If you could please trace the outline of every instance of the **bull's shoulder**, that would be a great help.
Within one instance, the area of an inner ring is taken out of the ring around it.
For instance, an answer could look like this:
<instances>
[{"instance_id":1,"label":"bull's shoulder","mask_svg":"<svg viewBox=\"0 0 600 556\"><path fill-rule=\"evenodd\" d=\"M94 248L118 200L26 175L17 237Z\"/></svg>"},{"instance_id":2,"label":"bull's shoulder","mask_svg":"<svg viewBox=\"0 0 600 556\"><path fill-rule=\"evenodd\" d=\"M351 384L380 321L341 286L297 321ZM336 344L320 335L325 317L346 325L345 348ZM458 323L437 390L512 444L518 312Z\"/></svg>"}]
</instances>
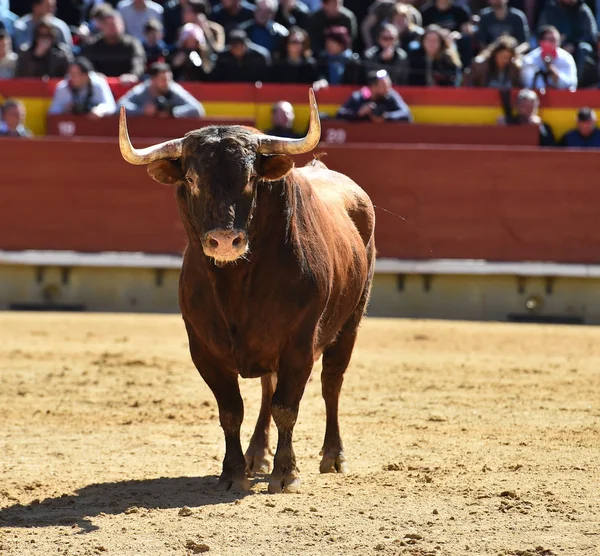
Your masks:
<instances>
[{"instance_id":1,"label":"bull's shoulder","mask_svg":"<svg viewBox=\"0 0 600 556\"><path fill-rule=\"evenodd\" d=\"M312 190L330 211L342 211L348 215L358 230L365 244L370 240L374 231L375 221L374 206L369 196L355 181L343 174L327 168L322 164L303 167L297 170L309 181Z\"/></svg>"}]
</instances>

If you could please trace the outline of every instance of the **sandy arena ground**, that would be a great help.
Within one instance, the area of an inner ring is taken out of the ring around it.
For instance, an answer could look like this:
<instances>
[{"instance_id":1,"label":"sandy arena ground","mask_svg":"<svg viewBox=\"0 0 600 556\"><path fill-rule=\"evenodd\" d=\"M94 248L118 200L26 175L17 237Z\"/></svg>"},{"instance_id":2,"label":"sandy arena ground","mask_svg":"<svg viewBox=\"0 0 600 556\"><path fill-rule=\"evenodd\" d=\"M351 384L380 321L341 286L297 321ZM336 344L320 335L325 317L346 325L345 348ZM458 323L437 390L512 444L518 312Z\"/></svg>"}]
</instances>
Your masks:
<instances>
[{"instance_id":1,"label":"sandy arena ground","mask_svg":"<svg viewBox=\"0 0 600 556\"><path fill-rule=\"evenodd\" d=\"M182 555L206 552L219 555L334 555L361 554L546 556L553 555L600 555L600 328L385 320L366 319L342 393L341 422L350 475L319 475L318 467L324 424L318 365L304 395L294 442L303 480L301 495L268 495L264 476L255 479L249 495L218 494L214 489L224 450L214 399L190 362L182 320L177 316L33 314L0 314L0 555ZM258 409L260 382L242 381L246 412L243 433L246 446Z\"/></svg>"}]
</instances>

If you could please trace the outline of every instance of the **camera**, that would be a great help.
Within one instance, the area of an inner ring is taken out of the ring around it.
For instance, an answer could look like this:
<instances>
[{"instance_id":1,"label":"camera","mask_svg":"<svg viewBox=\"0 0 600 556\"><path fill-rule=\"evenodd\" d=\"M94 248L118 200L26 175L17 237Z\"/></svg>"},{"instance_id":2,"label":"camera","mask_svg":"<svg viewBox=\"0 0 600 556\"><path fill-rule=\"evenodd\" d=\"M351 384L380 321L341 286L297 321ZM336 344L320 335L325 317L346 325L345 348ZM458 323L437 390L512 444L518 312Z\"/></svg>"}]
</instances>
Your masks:
<instances>
[{"instance_id":1,"label":"camera","mask_svg":"<svg viewBox=\"0 0 600 556\"><path fill-rule=\"evenodd\" d=\"M156 97L154 101L156 107L159 112L165 112L171 114L172 110L172 107L167 97L163 95L159 95L161 96Z\"/></svg>"}]
</instances>

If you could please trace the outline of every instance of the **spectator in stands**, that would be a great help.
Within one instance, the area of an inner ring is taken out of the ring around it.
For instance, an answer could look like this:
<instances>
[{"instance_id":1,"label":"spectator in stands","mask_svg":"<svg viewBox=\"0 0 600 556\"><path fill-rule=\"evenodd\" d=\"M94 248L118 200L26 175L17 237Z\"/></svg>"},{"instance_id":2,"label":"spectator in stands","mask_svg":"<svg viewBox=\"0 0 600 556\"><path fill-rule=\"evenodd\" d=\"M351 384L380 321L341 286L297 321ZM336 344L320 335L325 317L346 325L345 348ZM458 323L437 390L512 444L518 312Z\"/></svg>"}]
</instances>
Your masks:
<instances>
[{"instance_id":1,"label":"spectator in stands","mask_svg":"<svg viewBox=\"0 0 600 556\"><path fill-rule=\"evenodd\" d=\"M409 70L408 59L407 53L399 46L399 36L397 28L391 23L386 23L381 27L376 45L366 51L364 55L364 61L363 63L365 71L375 70L383 68L387 70L391 78L394 85L403 85L407 83Z\"/></svg>"},{"instance_id":2,"label":"spectator in stands","mask_svg":"<svg viewBox=\"0 0 600 556\"><path fill-rule=\"evenodd\" d=\"M251 42L244 30L232 30L230 37L230 44L218 56L213 76L215 81L234 82L245 82L268 81L269 73L272 62L269 51Z\"/></svg>"},{"instance_id":3,"label":"spectator in stands","mask_svg":"<svg viewBox=\"0 0 600 556\"><path fill-rule=\"evenodd\" d=\"M422 24L422 16L418 9L410 4L401 3L397 0L377 0L368 8L368 13L361 23L361 34L365 45L369 48L374 45L381 26L385 23L389 22L393 23L397 26L400 33L406 28L413 27L420 28ZM402 13L406 15L407 21L399 26L395 21L399 8L402 8ZM406 45L402 44L402 48L406 50Z\"/></svg>"},{"instance_id":4,"label":"spectator in stands","mask_svg":"<svg viewBox=\"0 0 600 556\"><path fill-rule=\"evenodd\" d=\"M255 6L246 0L223 0L214 7L213 13L211 19L219 24L224 28L226 35L226 41L228 41L232 31L238 28L243 23L247 21L252 20L254 16Z\"/></svg>"},{"instance_id":5,"label":"spectator in stands","mask_svg":"<svg viewBox=\"0 0 600 556\"><path fill-rule=\"evenodd\" d=\"M501 35L475 58L470 67L465 70L463 84L472 87L488 87L502 89L523 88L522 73L522 59L517 47L517 39L507 35Z\"/></svg>"},{"instance_id":6,"label":"spectator in stands","mask_svg":"<svg viewBox=\"0 0 600 556\"><path fill-rule=\"evenodd\" d=\"M0 29L0 79L9 79L14 77L15 73L18 56L12 49L12 43L11 38L6 29Z\"/></svg>"},{"instance_id":7,"label":"spectator in stands","mask_svg":"<svg viewBox=\"0 0 600 556\"><path fill-rule=\"evenodd\" d=\"M392 87L392 83L387 71L381 70L369 72L367 79L368 86L364 87L357 91L353 92L351 96L337 112L337 118L352 121L368 121L377 123L388 122L412 122L413 118L410 109L399 94Z\"/></svg>"},{"instance_id":8,"label":"spectator in stands","mask_svg":"<svg viewBox=\"0 0 600 556\"><path fill-rule=\"evenodd\" d=\"M146 60L146 68L149 68L154 62L165 62L169 55L169 49L163 39L163 25L158 20L150 19L144 26L144 36L142 44L144 48Z\"/></svg>"},{"instance_id":9,"label":"spectator in stands","mask_svg":"<svg viewBox=\"0 0 600 556\"><path fill-rule=\"evenodd\" d=\"M422 36L420 49L409 51L409 63L410 69L409 84L417 86L458 86L460 82L462 65L455 46L452 42L450 35L446 33L437 25L429 25Z\"/></svg>"},{"instance_id":10,"label":"spectator in stands","mask_svg":"<svg viewBox=\"0 0 600 556\"><path fill-rule=\"evenodd\" d=\"M319 75L317 89L325 86L345 84L358 84L361 80L362 68L358 54L354 53L351 48L351 40L347 28L342 26L328 28L325 32L325 50L321 53L317 59L317 64Z\"/></svg>"},{"instance_id":11,"label":"spectator in stands","mask_svg":"<svg viewBox=\"0 0 600 556\"><path fill-rule=\"evenodd\" d=\"M423 28L416 24L412 19L410 10L411 6L401 3L397 3L394 7L391 16L391 21L397 29L399 33L399 41L400 47L408 53L412 50L420 49L422 37L425 34Z\"/></svg>"},{"instance_id":12,"label":"spectator in stands","mask_svg":"<svg viewBox=\"0 0 600 556\"><path fill-rule=\"evenodd\" d=\"M299 27L303 29L307 29L310 21L310 10L304 2L300 0L280 0L278 10L275 19L276 21L288 29L292 27Z\"/></svg>"},{"instance_id":13,"label":"spectator in stands","mask_svg":"<svg viewBox=\"0 0 600 556\"><path fill-rule=\"evenodd\" d=\"M423 26L427 27L434 24L450 31L461 32L464 25L470 22L471 13L468 7L465 3L458 3L453 0L430 0L427 4L423 5L421 9Z\"/></svg>"},{"instance_id":14,"label":"spectator in stands","mask_svg":"<svg viewBox=\"0 0 600 556\"><path fill-rule=\"evenodd\" d=\"M588 107L583 107L578 110L576 128L565 133L559 142L559 146L583 148L600 148L600 130L597 126L597 119L595 111Z\"/></svg>"},{"instance_id":15,"label":"spectator in stands","mask_svg":"<svg viewBox=\"0 0 600 556\"><path fill-rule=\"evenodd\" d=\"M517 98L516 115L510 111L506 112L504 116L498 119L498 123L502 125L534 125L538 127L539 131L539 146L555 146L556 142L553 131L550 125L542 121L538 114L539 106L539 99L535 91L528 89L523 89L519 91Z\"/></svg>"},{"instance_id":16,"label":"spectator in stands","mask_svg":"<svg viewBox=\"0 0 600 556\"><path fill-rule=\"evenodd\" d=\"M56 8L56 0L32 0L31 9L30 13L18 19L14 24L14 31L13 40L15 49L18 50L27 44L31 44L34 38L34 30L36 26L42 18L50 22L56 33L57 42L65 45L70 48L73 46L72 37L70 30L66 23L53 15Z\"/></svg>"},{"instance_id":17,"label":"spectator in stands","mask_svg":"<svg viewBox=\"0 0 600 556\"><path fill-rule=\"evenodd\" d=\"M25 105L20 100L14 99L7 99L2 106L1 114L2 118L0 121L0 136L9 137L30 137L34 134L24 125L26 114Z\"/></svg>"},{"instance_id":18,"label":"spectator in stands","mask_svg":"<svg viewBox=\"0 0 600 556\"><path fill-rule=\"evenodd\" d=\"M323 52L325 47L325 30L332 27L337 27L341 26L346 28L350 39L350 48L353 41L357 38L358 30L356 17L352 12L343 6L343 0L322 0L322 7L311 16L308 30L314 52L317 56Z\"/></svg>"},{"instance_id":19,"label":"spectator in stands","mask_svg":"<svg viewBox=\"0 0 600 556\"><path fill-rule=\"evenodd\" d=\"M292 83L311 84L318 80L318 74L317 65L310 48L310 40L307 32L299 27L291 27L288 37L284 41L278 57L274 63L271 73L271 81L277 83Z\"/></svg>"},{"instance_id":20,"label":"spectator in stands","mask_svg":"<svg viewBox=\"0 0 600 556\"><path fill-rule=\"evenodd\" d=\"M209 79L214 66L204 33L201 27L194 23L186 23L182 28L178 39L177 46L170 59L170 64L175 80L180 81L205 81Z\"/></svg>"},{"instance_id":21,"label":"spectator in stands","mask_svg":"<svg viewBox=\"0 0 600 556\"><path fill-rule=\"evenodd\" d=\"M280 47L283 39L288 36L289 32L285 27L275 21L275 15L277 11L278 4L277 0L256 0L256 8L254 12L254 19L244 22L238 27L246 32L249 39L254 43L266 49L272 54L276 52Z\"/></svg>"},{"instance_id":22,"label":"spectator in stands","mask_svg":"<svg viewBox=\"0 0 600 556\"><path fill-rule=\"evenodd\" d=\"M121 15L109 6L104 6L104 9L98 11L97 16L98 24L101 32L89 40L82 50L82 54L91 61L96 71L110 77L121 77L121 81L137 81L144 74L146 57L142 43L137 39L125 33L123 21Z\"/></svg>"},{"instance_id":23,"label":"spectator in stands","mask_svg":"<svg viewBox=\"0 0 600 556\"><path fill-rule=\"evenodd\" d=\"M270 135L289 138L298 138L301 136L292 130L295 118L293 106L288 101L279 101L272 106L272 121L273 125L266 133Z\"/></svg>"},{"instance_id":24,"label":"spectator in stands","mask_svg":"<svg viewBox=\"0 0 600 556\"><path fill-rule=\"evenodd\" d=\"M576 65L572 55L560 47L560 36L558 30L551 26L542 26L539 33L539 46L533 50L524 57L522 74L525 87L544 91L548 89L567 89L572 91L576 90L578 82Z\"/></svg>"},{"instance_id":25,"label":"spectator in stands","mask_svg":"<svg viewBox=\"0 0 600 556\"><path fill-rule=\"evenodd\" d=\"M117 5L117 9L123 19L126 33L136 38L141 42L144 38L144 27L146 23L152 19L162 23L164 9L161 5L151 0L121 0Z\"/></svg>"},{"instance_id":26,"label":"spectator in stands","mask_svg":"<svg viewBox=\"0 0 600 556\"><path fill-rule=\"evenodd\" d=\"M199 25L204 33L207 44L210 49L212 54L222 52L225 47L225 31L222 25L209 19L212 11L211 7L207 0L186 0L186 4L183 10L183 19L184 23L194 23ZM174 39L173 43L177 42Z\"/></svg>"},{"instance_id":27,"label":"spectator in stands","mask_svg":"<svg viewBox=\"0 0 600 556\"><path fill-rule=\"evenodd\" d=\"M128 114L149 116L182 118L205 117L205 112L203 105L179 84L173 81L171 69L167 63L156 63L149 69L149 79L136 85L117 101L119 106L125 106Z\"/></svg>"},{"instance_id":28,"label":"spectator in stands","mask_svg":"<svg viewBox=\"0 0 600 556\"><path fill-rule=\"evenodd\" d=\"M524 13L517 9L508 6L508 0L488 0L489 6L481 11L477 35L478 40L481 47L486 47L495 41L502 35L508 35L515 38L519 44L528 43L530 39L530 34L527 19Z\"/></svg>"},{"instance_id":29,"label":"spectator in stands","mask_svg":"<svg viewBox=\"0 0 600 556\"><path fill-rule=\"evenodd\" d=\"M31 46L19 52L15 73L15 77L60 77L64 76L73 57L69 48L63 43L58 42L56 28L52 25L51 18L46 16L37 21Z\"/></svg>"},{"instance_id":30,"label":"spectator in stands","mask_svg":"<svg viewBox=\"0 0 600 556\"><path fill-rule=\"evenodd\" d=\"M111 90L105 78L94 71L91 62L83 57L77 57L69 67L67 76L57 84L48 114L65 114L86 115L91 119L97 119L116 113L117 107Z\"/></svg>"},{"instance_id":31,"label":"spectator in stands","mask_svg":"<svg viewBox=\"0 0 600 556\"><path fill-rule=\"evenodd\" d=\"M9 4L8 0L0 0L0 29L4 29L11 38L14 33L14 24L17 20L18 16L9 10Z\"/></svg>"},{"instance_id":32,"label":"spectator in stands","mask_svg":"<svg viewBox=\"0 0 600 556\"><path fill-rule=\"evenodd\" d=\"M574 58L578 71L578 81L582 82L583 73L588 60L593 64L594 51L593 47L598 30L597 25L590 7L582 0L547 0L545 6L540 15L539 26L552 26L557 29L560 37L560 46Z\"/></svg>"}]
</instances>

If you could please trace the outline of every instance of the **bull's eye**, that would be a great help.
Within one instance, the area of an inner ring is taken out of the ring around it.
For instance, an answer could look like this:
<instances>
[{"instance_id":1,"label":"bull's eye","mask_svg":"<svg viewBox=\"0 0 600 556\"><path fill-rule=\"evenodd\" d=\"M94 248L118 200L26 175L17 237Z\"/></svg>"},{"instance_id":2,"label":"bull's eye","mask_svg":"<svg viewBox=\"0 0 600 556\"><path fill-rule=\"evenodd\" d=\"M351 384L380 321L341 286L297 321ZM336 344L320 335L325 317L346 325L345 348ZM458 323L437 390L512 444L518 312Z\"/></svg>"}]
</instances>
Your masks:
<instances>
[{"instance_id":1,"label":"bull's eye","mask_svg":"<svg viewBox=\"0 0 600 556\"><path fill-rule=\"evenodd\" d=\"M192 177L191 176L187 176L186 178L187 182L191 185L193 185L194 181Z\"/></svg>"}]
</instances>

